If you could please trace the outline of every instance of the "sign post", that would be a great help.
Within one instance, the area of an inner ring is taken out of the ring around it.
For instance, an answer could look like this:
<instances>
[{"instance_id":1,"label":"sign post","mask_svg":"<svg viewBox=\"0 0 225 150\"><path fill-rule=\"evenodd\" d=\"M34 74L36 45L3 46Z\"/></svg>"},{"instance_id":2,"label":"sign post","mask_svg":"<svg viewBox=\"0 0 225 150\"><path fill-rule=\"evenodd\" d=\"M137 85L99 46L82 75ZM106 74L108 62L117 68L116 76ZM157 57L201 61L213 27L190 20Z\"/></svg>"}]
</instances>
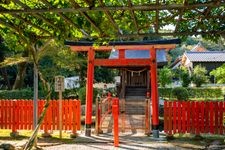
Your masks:
<instances>
[{"instance_id":1,"label":"sign post","mask_svg":"<svg viewBox=\"0 0 225 150\"><path fill-rule=\"evenodd\" d=\"M55 91L58 92L59 92L59 135L61 139L62 137L62 92L65 90L64 85L64 77L62 76L55 76Z\"/></svg>"}]
</instances>

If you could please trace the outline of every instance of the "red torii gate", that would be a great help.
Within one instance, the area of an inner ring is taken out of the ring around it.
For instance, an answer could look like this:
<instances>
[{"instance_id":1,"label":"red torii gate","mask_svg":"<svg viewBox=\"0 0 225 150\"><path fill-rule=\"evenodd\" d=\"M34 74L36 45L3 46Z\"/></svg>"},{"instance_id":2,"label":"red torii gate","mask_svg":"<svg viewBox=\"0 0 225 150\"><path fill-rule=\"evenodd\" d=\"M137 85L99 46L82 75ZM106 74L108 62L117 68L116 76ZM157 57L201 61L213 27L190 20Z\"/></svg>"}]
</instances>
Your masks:
<instances>
[{"instance_id":1,"label":"red torii gate","mask_svg":"<svg viewBox=\"0 0 225 150\"><path fill-rule=\"evenodd\" d=\"M94 66L106 66L110 67L133 66L150 66L150 70L151 84L150 82L151 89L152 111L152 121L153 137L159 137L159 133L158 128L159 124L158 103L158 96L157 73L157 68L156 51L161 49L168 50L175 48L177 44L181 43L179 39L174 39L172 40L149 41L136 42L132 41L133 42L111 42L106 46L102 45L98 46L93 46L93 42L65 42L65 44L70 46L71 50L77 52L84 52L84 51L88 52L88 58L87 77L86 96L85 129L85 136L91 136L92 113L93 88L94 70ZM129 59L125 58L125 50L150 50L150 59ZM112 51L110 50L115 49L119 51L118 59L95 59L95 51Z\"/></svg>"}]
</instances>

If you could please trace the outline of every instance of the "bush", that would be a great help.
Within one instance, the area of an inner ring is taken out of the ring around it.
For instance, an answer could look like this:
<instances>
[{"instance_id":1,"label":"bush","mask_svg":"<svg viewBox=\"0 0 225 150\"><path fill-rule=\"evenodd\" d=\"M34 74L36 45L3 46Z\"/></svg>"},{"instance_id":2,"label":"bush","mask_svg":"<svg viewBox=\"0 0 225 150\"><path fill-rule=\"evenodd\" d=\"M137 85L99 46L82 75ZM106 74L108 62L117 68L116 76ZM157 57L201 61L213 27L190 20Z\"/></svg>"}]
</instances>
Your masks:
<instances>
[{"instance_id":1,"label":"bush","mask_svg":"<svg viewBox=\"0 0 225 150\"><path fill-rule=\"evenodd\" d=\"M85 104L86 98L86 87L83 87L78 90L78 95L81 102L81 104ZM98 93L98 89L94 88L93 93L94 93L93 98L93 103L94 103Z\"/></svg>"},{"instance_id":2,"label":"bush","mask_svg":"<svg viewBox=\"0 0 225 150\"><path fill-rule=\"evenodd\" d=\"M164 66L163 68L158 71L158 80L161 87L166 87L164 86L168 85L172 83L172 77L173 75L171 69L169 69L169 68Z\"/></svg>"},{"instance_id":3,"label":"bush","mask_svg":"<svg viewBox=\"0 0 225 150\"><path fill-rule=\"evenodd\" d=\"M209 98L217 99L223 96L222 89L220 88L188 88L188 92L189 90L190 97L194 98L198 98L211 99Z\"/></svg>"},{"instance_id":4,"label":"bush","mask_svg":"<svg viewBox=\"0 0 225 150\"><path fill-rule=\"evenodd\" d=\"M178 99L176 100L188 100L188 94L189 96L188 91L186 88L182 87L177 87L172 90L172 95Z\"/></svg>"},{"instance_id":5,"label":"bush","mask_svg":"<svg viewBox=\"0 0 225 150\"><path fill-rule=\"evenodd\" d=\"M0 91L0 99L33 99L33 90L30 88L26 88L28 89L12 90L4 90ZM76 99L78 97L77 94L77 89L71 89L69 90L65 90L65 92L63 92L63 99L66 99L71 98ZM45 99L46 95L46 93L44 91L40 90L38 92L38 98L41 99ZM56 92L53 90L52 89L51 95L51 99L58 99L58 92Z\"/></svg>"},{"instance_id":6,"label":"bush","mask_svg":"<svg viewBox=\"0 0 225 150\"><path fill-rule=\"evenodd\" d=\"M28 89L12 90L4 90L0 91L0 99L33 99L33 90L30 88L26 88ZM40 99L44 98L44 95L42 91L38 91L40 92L38 94Z\"/></svg>"},{"instance_id":7,"label":"bush","mask_svg":"<svg viewBox=\"0 0 225 150\"><path fill-rule=\"evenodd\" d=\"M170 98L171 96L171 94L172 88L158 88L159 94L160 97L165 98Z\"/></svg>"},{"instance_id":8,"label":"bush","mask_svg":"<svg viewBox=\"0 0 225 150\"><path fill-rule=\"evenodd\" d=\"M189 96L187 97L194 99L196 98L205 100L206 99L218 99L222 97L223 97L223 92L221 88L187 88L188 94ZM167 98L169 99L176 98L172 93L171 91L174 89L170 88L159 88L159 93L160 97Z\"/></svg>"},{"instance_id":9,"label":"bush","mask_svg":"<svg viewBox=\"0 0 225 150\"><path fill-rule=\"evenodd\" d=\"M192 79L193 83L197 86L195 87L201 87L202 84L210 82L209 81L207 74L206 76L207 70L206 71L205 67L201 67L201 65L197 65L196 67L195 65L192 75Z\"/></svg>"}]
</instances>

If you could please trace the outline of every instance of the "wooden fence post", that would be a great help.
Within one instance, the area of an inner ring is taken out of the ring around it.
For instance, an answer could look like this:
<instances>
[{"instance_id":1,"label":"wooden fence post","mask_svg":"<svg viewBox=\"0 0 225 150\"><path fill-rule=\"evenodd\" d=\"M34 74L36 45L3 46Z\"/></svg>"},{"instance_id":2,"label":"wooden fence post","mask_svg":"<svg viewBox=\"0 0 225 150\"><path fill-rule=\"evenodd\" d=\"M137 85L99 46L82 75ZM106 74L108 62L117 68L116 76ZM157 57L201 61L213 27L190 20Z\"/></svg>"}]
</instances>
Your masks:
<instances>
[{"instance_id":1,"label":"wooden fence post","mask_svg":"<svg viewBox=\"0 0 225 150\"><path fill-rule=\"evenodd\" d=\"M114 99L113 100L113 104L112 108L114 121L114 146L117 147L119 146L119 127L118 123L119 117L119 100L120 99L116 98Z\"/></svg>"},{"instance_id":2,"label":"wooden fence post","mask_svg":"<svg viewBox=\"0 0 225 150\"><path fill-rule=\"evenodd\" d=\"M19 133L17 131L17 110L16 112L17 108L17 101L15 100L13 100L12 104L12 108L11 106L13 114L12 115L12 132L10 134L11 137L15 137L19 135Z\"/></svg>"}]
</instances>

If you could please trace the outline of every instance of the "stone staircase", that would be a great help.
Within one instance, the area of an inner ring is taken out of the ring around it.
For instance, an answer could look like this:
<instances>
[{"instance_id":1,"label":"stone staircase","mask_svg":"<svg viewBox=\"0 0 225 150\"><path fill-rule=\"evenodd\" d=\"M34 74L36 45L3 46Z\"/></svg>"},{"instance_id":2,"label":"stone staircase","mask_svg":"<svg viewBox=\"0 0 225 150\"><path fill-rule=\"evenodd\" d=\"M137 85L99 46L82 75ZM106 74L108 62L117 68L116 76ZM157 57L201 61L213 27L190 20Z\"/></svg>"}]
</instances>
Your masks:
<instances>
[{"instance_id":1,"label":"stone staircase","mask_svg":"<svg viewBox=\"0 0 225 150\"><path fill-rule=\"evenodd\" d=\"M146 87L126 87L125 96L125 112L126 114L135 115L144 115L145 113L145 102L146 94L147 90Z\"/></svg>"}]
</instances>

